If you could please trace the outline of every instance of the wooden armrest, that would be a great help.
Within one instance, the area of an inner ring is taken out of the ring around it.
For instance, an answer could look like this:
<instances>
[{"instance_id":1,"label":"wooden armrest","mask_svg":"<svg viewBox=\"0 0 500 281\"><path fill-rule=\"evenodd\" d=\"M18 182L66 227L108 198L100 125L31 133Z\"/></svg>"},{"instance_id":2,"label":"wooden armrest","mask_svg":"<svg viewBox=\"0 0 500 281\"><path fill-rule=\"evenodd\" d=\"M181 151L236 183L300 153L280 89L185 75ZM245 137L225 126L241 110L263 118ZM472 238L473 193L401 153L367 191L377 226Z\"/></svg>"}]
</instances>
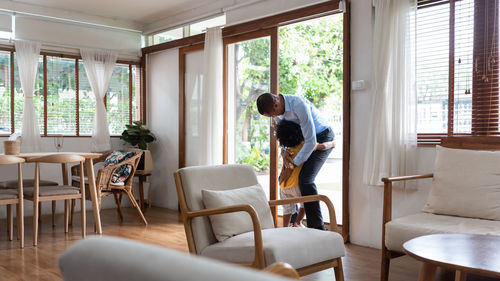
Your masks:
<instances>
[{"instance_id":1,"label":"wooden armrest","mask_svg":"<svg viewBox=\"0 0 500 281\"><path fill-rule=\"evenodd\" d=\"M422 175L418 175L402 176L383 178L380 180L385 183L387 182L402 181L407 180L411 180L427 178L432 178L433 176L433 174L426 174Z\"/></svg>"},{"instance_id":2,"label":"wooden armrest","mask_svg":"<svg viewBox=\"0 0 500 281\"><path fill-rule=\"evenodd\" d=\"M338 232L338 230L337 226L334 206L330 199L327 196L319 194L317 195L311 195L298 197L294 198L277 200L270 200L269 203L270 206L286 205L287 204L300 203L318 201L323 201L327 206L329 211L330 221L330 231Z\"/></svg>"},{"instance_id":3,"label":"wooden armrest","mask_svg":"<svg viewBox=\"0 0 500 281\"><path fill-rule=\"evenodd\" d=\"M280 275L281 276L298 280L300 279L300 277L298 273L290 264L282 262L277 262L279 263L274 263L264 269L264 271L274 274Z\"/></svg>"},{"instance_id":4,"label":"wooden armrest","mask_svg":"<svg viewBox=\"0 0 500 281\"><path fill-rule=\"evenodd\" d=\"M251 205L247 204L240 204L238 205L226 206L222 207L206 209L195 211L190 211L186 212L186 218L189 222L192 218L196 217L230 213L235 212L239 212L243 211L249 214L252 220L254 236L255 246L255 257L252 266L263 269L265 266L265 261L264 256L262 234L261 227L259 219L255 210Z\"/></svg>"}]
</instances>

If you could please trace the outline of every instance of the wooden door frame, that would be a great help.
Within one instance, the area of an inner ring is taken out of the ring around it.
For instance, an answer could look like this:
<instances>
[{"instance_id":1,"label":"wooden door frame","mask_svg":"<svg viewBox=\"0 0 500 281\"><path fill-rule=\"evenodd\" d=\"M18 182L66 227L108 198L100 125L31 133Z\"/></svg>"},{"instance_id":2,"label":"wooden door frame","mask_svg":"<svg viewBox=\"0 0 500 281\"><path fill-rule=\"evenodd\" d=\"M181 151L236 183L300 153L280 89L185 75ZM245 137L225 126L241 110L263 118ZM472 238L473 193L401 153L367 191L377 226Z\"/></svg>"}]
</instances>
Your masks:
<instances>
[{"instance_id":1,"label":"wooden door frame","mask_svg":"<svg viewBox=\"0 0 500 281\"><path fill-rule=\"evenodd\" d=\"M342 234L345 242L349 242L349 181L350 139L350 90L351 86L350 63L350 1L346 1L346 11L344 12L343 27L343 129L342 198ZM271 93L279 93L279 81L278 64L279 48L278 37L279 26L273 26L268 28L256 30L231 36L224 36L223 41L223 134L223 163L227 165L228 157L227 147L228 141L227 128L228 130L227 99L228 90L227 87L227 45L243 41L269 36L271 40L270 85L270 89ZM185 95L185 55L191 52L203 50L205 44L200 43L179 48L179 168L185 167L186 154L185 137L186 130L185 126L186 111L185 106L186 102ZM271 130L270 135L270 200L277 199L278 189L278 184L277 180L278 172L278 144L273 132ZM320 17L337 13L340 11L331 10L329 14L324 12L314 17ZM275 221L277 221L277 212L275 207L272 211ZM311 19L312 17L304 19L297 18L294 22Z\"/></svg>"}]
</instances>

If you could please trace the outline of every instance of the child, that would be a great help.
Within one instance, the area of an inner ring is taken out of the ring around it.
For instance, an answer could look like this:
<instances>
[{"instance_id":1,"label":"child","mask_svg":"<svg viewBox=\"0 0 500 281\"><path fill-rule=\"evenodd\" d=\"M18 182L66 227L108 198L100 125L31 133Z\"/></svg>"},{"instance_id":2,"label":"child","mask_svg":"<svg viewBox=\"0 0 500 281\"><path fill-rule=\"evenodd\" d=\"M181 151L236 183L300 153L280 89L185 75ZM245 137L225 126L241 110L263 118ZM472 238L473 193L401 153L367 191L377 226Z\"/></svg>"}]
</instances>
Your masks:
<instances>
[{"instance_id":1,"label":"child","mask_svg":"<svg viewBox=\"0 0 500 281\"><path fill-rule=\"evenodd\" d=\"M297 124L291 121L283 120L277 125L276 135L279 142L283 149L287 149L292 156L294 158L301 149L304 144L304 140L300 125ZM301 195L299 184L299 176L302 165L294 167L294 168L290 176L286 181L280 182L280 198L284 199L300 197ZM296 204L283 205L283 227L288 227L290 223L290 219L296 208ZM294 227L300 226L305 214L304 204L300 203L299 211L296 220L293 224ZM322 143L317 145L316 149L326 150L334 147L334 141Z\"/></svg>"}]
</instances>

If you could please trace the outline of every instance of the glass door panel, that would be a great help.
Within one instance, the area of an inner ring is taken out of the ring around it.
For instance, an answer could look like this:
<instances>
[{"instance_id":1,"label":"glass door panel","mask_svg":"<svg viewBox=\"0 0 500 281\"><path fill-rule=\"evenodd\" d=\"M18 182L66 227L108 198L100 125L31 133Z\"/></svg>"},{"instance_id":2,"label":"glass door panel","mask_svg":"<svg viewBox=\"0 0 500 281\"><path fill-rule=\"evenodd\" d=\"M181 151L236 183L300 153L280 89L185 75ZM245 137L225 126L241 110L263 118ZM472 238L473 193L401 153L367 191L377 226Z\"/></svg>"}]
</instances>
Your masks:
<instances>
[{"instance_id":1,"label":"glass door panel","mask_svg":"<svg viewBox=\"0 0 500 281\"><path fill-rule=\"evenodd\" d=\"M342 177L343 103L343 18L342 14L336 14L285 26L279 29L279 88L281 94L300 95L312 102L315 106L327 120L335 133L335 147L317 176L315 182L318 189L318 193L326 195L330 198L335 207L337 224L342 224ZM322 204L322 212L325 222L329 222L328 212L326 205Z\"/></svg>"},{"instance_id":2,"label":"glass door panel","mask_svg":"<svg viewBox=\"0 0 500 281\"><path fill-rule=\"evenodd\" d=\"M270 144L269 140L270 130L270 119L259 114L255 104L257 97L261 94L270 91L270 37L263 37L227 45L227 81L228 105L227 109L228 115L228 163L251 164L257 172L259 182L269 197L269 186Z\"/></svg>"}]
</instances>

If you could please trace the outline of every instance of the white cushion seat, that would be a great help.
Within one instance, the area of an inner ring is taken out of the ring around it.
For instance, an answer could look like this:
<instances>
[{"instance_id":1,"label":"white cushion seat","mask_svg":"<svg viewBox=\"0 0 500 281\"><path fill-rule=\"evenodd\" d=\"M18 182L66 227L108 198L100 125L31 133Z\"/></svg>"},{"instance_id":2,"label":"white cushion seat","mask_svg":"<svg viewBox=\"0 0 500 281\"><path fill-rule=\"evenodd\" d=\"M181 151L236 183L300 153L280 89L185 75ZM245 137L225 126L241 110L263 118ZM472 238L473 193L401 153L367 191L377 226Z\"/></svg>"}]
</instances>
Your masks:
<instances>
[{"instance_id":1,"label":"white cushion seat","mask_svg":"<svg viewBox=\"0 0 500 281\"><path fill-rule=\"evenodd\" d=\"M80 193L80 189L72 186L43 186L45 187L40 187L39 192L39 196L50 196L61 195L78 194ZM33 187L28 187L30 188L24 188L23 192L25 196L32 197L33 195Z\"/></svg>"},{"instance_id":2,"label":"white cushion seat","mask_svg":"<svg viewBox=\"0 0 500 281\"><path fill-rule=\"evenodd\" d=\"M14 189L0 189L0 200L5 199L13 199L18 198L18 191Z\"/></svg>"},{"instance_id":3,"label":"white cushion seat","mask_svg":"<svg viewBox=\"0 0 500 281\"><path fill-rule=\"evenodd\" d=\"M344 241L340 233L306 228L272 228L262 230L264 252L266 265L269 265L276 262L285 262L290 264L293 268L298 269L313 264L337 258L345 255ZM252 262L254 257L254 236L253 232L249 232L231 237L221 242L209 245L201 251L201 255L208 257L230 262Z\"/></svg>"},{"instance_id":4,"label":"white cushion seat","mask_svg":"<svg viewBox=\"0 0 500 281\"><path fill-rule=\"evenodd\" d=\"M403 252L403 244L407 241L420 236L432 234L447 233L482 234L485 235L495 235L500 236L500 221L489 220L469 218L445 215L438 215L430 213L426 213L422 212L395 219L386 224L385 244L388 249L394 251Z\"/></svg>"}]
</instances>

